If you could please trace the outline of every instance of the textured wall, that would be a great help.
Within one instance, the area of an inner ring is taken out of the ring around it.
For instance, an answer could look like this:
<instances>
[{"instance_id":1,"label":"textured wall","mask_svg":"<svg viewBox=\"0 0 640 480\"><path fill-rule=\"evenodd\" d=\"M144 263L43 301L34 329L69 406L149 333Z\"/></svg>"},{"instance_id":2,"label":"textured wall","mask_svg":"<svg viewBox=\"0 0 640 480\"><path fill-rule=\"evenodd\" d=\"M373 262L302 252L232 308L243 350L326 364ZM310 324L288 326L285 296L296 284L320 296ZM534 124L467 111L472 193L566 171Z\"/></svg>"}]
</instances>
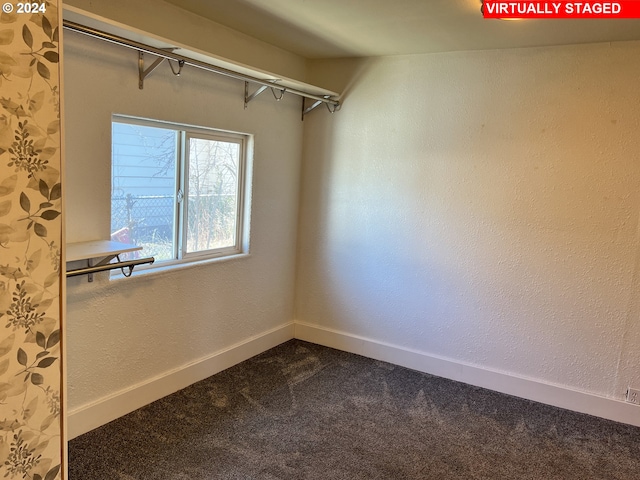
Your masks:
<instances>
[{"instance_id":1,"label":"textured wall","mask_svg":"<svg viewBox=\"0 0 640 480\"><path fill-rule=\"evenodd\" d=\"M640 166L638 162L640 115L638 90L640 42L400 57L354 62L319 62L311 81L347 91L343 111L333 116L309 116L305 130L296 320L483 367L607 397L622 399L628 383L640 387L640 373L634 360L640 353L640 323L638 319L638 233Z\"/></svg>"},{"instance_id":2,"label":"textured wall","mask_svg":"<svg viewBox=\"0 0 640 480\"><path fill-rule=\"evenodd\" d=\"M0 336L0 477L11 479L53 480L61 477L61 440L60 265L62 235L61 202L60 107L58 38L60 33L57 1L50 1L44 14L0 13L0 215L0 320L3 324Z\"/></svg>"},{"instance_id":3,"label":"textured wall","mask_svg":"<svg viewBox=\"0 0 640 480\"><path fill-rule=\"evenodd\" d=\"M185 67L180 78L174 77L166 63L146 79L144 90L137 89L137 52L69 32L65 37L65 108L67 161L66 222L68 242L110 238L111 116L113 112L255 134L250 256L109 282L107 274L98 274L92 284L84 277L68 279L68 402L71 411L178 368L291 321L293 316L294 270L302 131L299 98L287 96L277 103L268 91L243 109L244 83Z\"/></svg>"}]
</instances>

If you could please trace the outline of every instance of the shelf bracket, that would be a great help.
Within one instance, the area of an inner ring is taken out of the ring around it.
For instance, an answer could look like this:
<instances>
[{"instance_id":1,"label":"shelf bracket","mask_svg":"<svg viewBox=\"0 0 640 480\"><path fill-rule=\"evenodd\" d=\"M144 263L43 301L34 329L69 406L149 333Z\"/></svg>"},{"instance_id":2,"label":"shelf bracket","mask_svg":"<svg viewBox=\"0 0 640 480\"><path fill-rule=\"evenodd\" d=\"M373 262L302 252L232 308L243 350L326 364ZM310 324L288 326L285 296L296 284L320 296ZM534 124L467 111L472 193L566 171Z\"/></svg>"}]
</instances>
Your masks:
<instances>
[{"instance_id":1,"label":"shelf bracket","mask_svg":"<svg viewBox=\"0 0 640 480\"><path fill-rule=\"evenodd\" d=\"M106 256L96 263L94 263L94 259L92 258L87 259L87 279L90 284L94 280L93 273L96 271L101 271L99 270L95 270L106 265L109 265L112 260L117 257L119 261L119 256L115 255ZM67 277L74 276L73 274L71 275L67 271ZM78 270L72 270L70 272L75 272ZM84 268L80 270L85 270Z\"/></svg>"},{"instance_id":2,"label":"shelf bracket","mask_svg":"<svg viewBox=\"0 0 640 480\"><path fill-rule=\"evenodd\" d=\"M264 85L258 87L256 91L251 94L249 94L249 82L245 81L245 89L244 106L245 110L248 106L248 103L265 91L268 87Z\"/></svg>"},{"instance_id":3,"label":"shelf bracket","mask_svg":"<svg viewBox=\"0 0 640 480\"><path fill-rule=\"evenodd\" d=\"M159 57L146 69L144 67L144 53L141 51L139 51L138 67L139 69L139 89L143 90L144 86L144 81L164 60L171 61L167 58ZM173 66L169 63L170 66L174 75L179 76L180 73L185 62L179 65L179 71L176 73L173 68ZM166 48L161 50L169 52L173 52L177 48Z\"/></svg>"},{"instance_id":4,"label":"shelf bracket","mask_svg":"<svg viewBox=\"0 0 640 480\"><path fill-rule=\"evenodd\" d=\"M270 87L266 85L262 85L257 88L253 93L249 94L249 82L245 80L245 87L244 106L245 110L248 106L248 103L264 92L268 88L270 88L276 101L280 101L283 97L288 88L275 85L278 80L273 80L272 83L274 83L274 87ZM281 92L277 95L277 91Z\"/></svg>"},{"instance_id":5,"label":"shelf bracket","mask_svg":"<svg viewBox=\"0 0 640 480\"><path fill-rule=\"evenodd\" d=\"M93 272L87 274L87 281L90 283L92 283L94 279L93 274ZM93 263L93 259L88 259L87 264L89 269L90 269L94 267ZM68 277L68 273L67 271L67 275Z\"/></svg>"},{"instance_id":6,"label":"shelf bracket","mask_svg":"<svg viewBox=\"0 0 640 480\"><path fill-rule=\"evenodd\" d=\"M302 120L304 120L305 115L306 115L315 109L322 104L326 103L320 100L317 100L308 107L306 107L306 98L302 96ZM330 112L333 113L339 109L339 104L332 109L329 109ZM326 95L322 97L325 99L330 99L330 96Z\"/></svg>"}]
</instances>

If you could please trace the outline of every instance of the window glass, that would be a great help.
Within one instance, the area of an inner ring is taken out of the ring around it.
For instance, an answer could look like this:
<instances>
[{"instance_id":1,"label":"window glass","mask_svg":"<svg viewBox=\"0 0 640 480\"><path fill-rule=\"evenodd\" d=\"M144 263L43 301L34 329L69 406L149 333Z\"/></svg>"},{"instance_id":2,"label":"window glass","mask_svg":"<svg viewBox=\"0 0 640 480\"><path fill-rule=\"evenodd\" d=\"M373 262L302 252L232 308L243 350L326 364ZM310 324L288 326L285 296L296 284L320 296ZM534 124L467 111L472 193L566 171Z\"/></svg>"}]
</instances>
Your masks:
<instances>
[{"instance_id":1,"label":"window glass","mask_svg":"<svg viewBox=\"0 0 640 480\"><path fill-rule=\"evenodd\" d=\"M242 252L242 233L244 174L246 163L246 136L211 130L115 116L112 126L111 240L143 246L143 252L135 252L121 256L121 260L149 256L155 257L157 264L184 261L190 257L220 256Z\"/></svg>"},{"instance_id":2,"label":"window glass","mask_svg":"<svg viewBox=\"0 0 640 480\"><path fill-rule=\"evenodd\" d=\"M187 232L187 254L217 248L233 247L237 240L238 196L239 190L240 144L236 142L221 141L205 138L189 137L189 201L187 208L188 227Z\"/></svg>"}]
</instances>

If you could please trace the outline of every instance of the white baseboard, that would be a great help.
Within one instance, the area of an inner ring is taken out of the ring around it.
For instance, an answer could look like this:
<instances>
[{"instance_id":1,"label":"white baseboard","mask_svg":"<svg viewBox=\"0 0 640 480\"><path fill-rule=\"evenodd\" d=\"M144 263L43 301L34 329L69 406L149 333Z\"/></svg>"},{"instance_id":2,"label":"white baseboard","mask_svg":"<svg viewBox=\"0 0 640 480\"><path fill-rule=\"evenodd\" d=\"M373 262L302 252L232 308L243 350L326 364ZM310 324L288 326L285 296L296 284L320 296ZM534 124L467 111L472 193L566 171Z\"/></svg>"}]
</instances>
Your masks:
<instances>
[{"instance_id":1,"label":"white baseboard","mask_svg":"<svg viewBox=\"0 0 640 480\"><path fill-rule=\"evenodd\" d=\"M622 401L573 390L562 386L545 383L537 380L515 376L504 372L494 371L390 344L318 326L295 322L295 338L413 369L422 372L546 404L640 427L640 407Z\"/></svg>"},{"instance_id":2,"label":"white baseboard","mask_svg":"<svg viewBox=\"0 0 640 480\"><path fill-rule=\"evenodd\" d=\"M339 331L300 322L289 323L258 335L201 359L91 403L69 411L66 421L68 440L116 419L152 402L206 378L294 338L330 347L442 377L566 409L640 427L640 407L614 399L607 398L501 372L489 370L479 367Z\"/></svg>"},{"instance_id":3,"label":"white baseboard","mask_svg":"<svg viewBox=\"0 0 640 480\"><path fill-rule=\"evenodd\" d=\"M68 412L67 421L67 434L69 440L118 418L154 401L206 378L272 348L293 338L294 328L293 322L284 325L250 338L244 341L189 364L185 365L161 375L113 394L96 402L76 408Z\"/></svg>"}]
</instances>

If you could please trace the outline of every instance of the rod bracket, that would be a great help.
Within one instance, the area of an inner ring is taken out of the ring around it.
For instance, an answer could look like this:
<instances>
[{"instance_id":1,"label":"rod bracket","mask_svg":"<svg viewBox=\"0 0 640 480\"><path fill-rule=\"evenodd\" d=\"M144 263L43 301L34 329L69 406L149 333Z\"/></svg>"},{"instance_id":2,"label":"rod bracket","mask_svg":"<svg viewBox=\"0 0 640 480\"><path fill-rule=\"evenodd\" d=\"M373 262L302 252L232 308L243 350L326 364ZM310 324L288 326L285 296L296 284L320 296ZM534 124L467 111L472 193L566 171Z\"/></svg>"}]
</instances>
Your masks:
<instances>
[{"instance_id":1,"label":"rod bracket","mask_svg":"<svg viewBox=\"0 0 640 480\"><path fill-rule=\"evenodd\" d=\"M248 103L264 92L268 88L270 88L276 101L280 101L283 97L288 88L282 87L277 86L271 87L267 85L262 85L257 88L253 93L249 94L249 82L245 80L245 87L244 106L245 110L248 107ZM270 83L276 84L279 80L271 80ZM277 95L276 91L280 91L280 96Z\"/></svg>"},{"instance_id":2,"label":"rod bracket","mask_svg":"<svg viewBox=\"0 0 640 480\"><path fill-rule=\"evenodd\" d=\"M181 60L178 63L178 71L176 72L168 58L160 57L156 58L152 64L148 68L144 69L144 53L141 51L139 51L138 65L139 73L139 89L143 90L144 86L144 81L152 72L156 70L161 63L166 59L172 71L175 76L179 76L181 72L185 62ZM175 48L166 48L161 49L170 53L177 49Z\"/></svg>"},{"instance_id":3,"label":"rod bracket","mask_svg":"<svg viewBox=\"0 0 640 480\"><path fill-rule=\"evenodd\" d=\"M287 89L286 88L278 89L271 87L271 90L274 97L276 101L278 101L282 100ZM276 93L276 91L280 91L280 95L278 96Z\"/></svg>"},{"instance_id":4,"label":"rod bracket","mask_svg":"<svg viewBox=\"0 0 640 480\"><path fill-rule=\"evenodd\" d=\"M331 96L326 95L322 98L330 101L317 100L308 107L306 107L306 98L302 96L302 114L301 118L304 122L304 117L309 113L319 107L323 102L326 106L330 113L334 113L339 110L341 105L339 101L331 99Z\"/></svg>"}]
</instances>

